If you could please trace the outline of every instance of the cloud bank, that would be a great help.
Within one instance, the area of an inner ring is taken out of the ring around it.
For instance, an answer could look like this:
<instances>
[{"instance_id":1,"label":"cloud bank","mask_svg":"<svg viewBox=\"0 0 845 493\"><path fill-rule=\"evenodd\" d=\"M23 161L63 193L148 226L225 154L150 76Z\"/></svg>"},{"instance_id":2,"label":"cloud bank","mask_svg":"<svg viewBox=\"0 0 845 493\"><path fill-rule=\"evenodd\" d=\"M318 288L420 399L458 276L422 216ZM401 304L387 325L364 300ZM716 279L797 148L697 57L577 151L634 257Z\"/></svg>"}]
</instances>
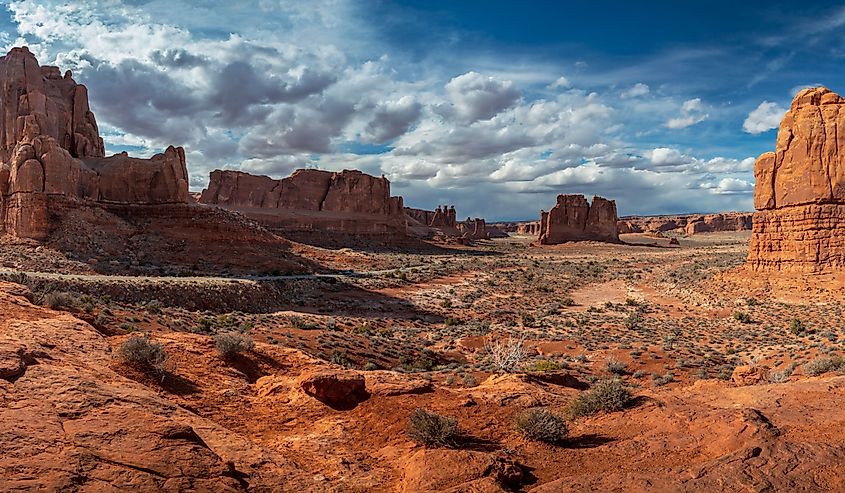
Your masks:
<instances>
[{"instance_id":1,"label":"cloud bank","mask_svg":"<svg viewBox=\"0 0 845 493\"><path fill-rule=\"evenodd\" d=\"M368 19L367 4L344 0L211 2L176 3L162 0L122 3L113 0L64 2L19 0L8 3L15 31L2 39L8 46L27 44L41 62L72 70L79 81L86 83L108 150L150 155L170 144L186 146L192 189L202 189L212 169L224 167L281 177L301 167L354 168L389 177L410 206L433 207L439 203L456 203L461 215L485 216L489 219L529 219L552 204L557 193L597 194L616 199L622 213L663 213L751 208L753 159L746 156L699 155L687 145L674 141L672 135L719 115L721 108L702 98L639 82L622 85L590 83L588 61L572 59L567 64L530 61L518 66L512 60L473 58L459 61L440 52L427 53L422 62L386 41ZM774 127L780 107L766 101L748 115L743 130L755 134Z\"/></svg>"}]
</instances>

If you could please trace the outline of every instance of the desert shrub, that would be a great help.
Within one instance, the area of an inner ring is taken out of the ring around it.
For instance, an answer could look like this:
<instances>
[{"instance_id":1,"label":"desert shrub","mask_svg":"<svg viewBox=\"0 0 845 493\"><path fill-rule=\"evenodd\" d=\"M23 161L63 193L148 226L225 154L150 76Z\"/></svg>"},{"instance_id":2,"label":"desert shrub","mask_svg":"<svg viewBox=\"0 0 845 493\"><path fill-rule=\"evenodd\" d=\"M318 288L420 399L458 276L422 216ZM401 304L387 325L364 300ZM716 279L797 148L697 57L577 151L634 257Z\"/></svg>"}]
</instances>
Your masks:
<instances>
[{"instance_id":1,"label":"desert shrub","mask_svg":"<svg viewBox=\"0 0 845 493\"><path fill-rule=\"evenodd\" d=\"M565 367L558 362L551 360L541 360L535 362L529 369L532 371L540 372L555 371L561 370Z\"/></svg>"},{"instance_id":2,"label":"desert shrub","mask_svg":"<svg viewBox=\"0 0 845 493\"><path fill-rule=\"evenodd\" d=\"M253 350L255 345L254 341L249 335L233 332L226 332L214 336L214 342L215 348L220 355L225 359L233 358L237 355Z\"/></svg>"},{"instance_id":3,"label":"desert shrub","mask_svg":"<svg viewBox=\"0 0 845 493\"><path fill-rule=\"evenodd\" d=\"M522 324L525 327L534 327L536 322L535 317L531 314L527 313L523 313L521 316Z\"/></svg>"},{"instance_id":4,"label":"desert shrub","mask_svg":"<svg viewBox=\"0 0 845 493\"><path fill-rule=\"evenodd\" d=\"M418 408L410 415L407 432L410 439L425 446L436 446L453 447L457 445L457 440L459 433L456 419Z\"/></svg>"},{"instance_id":5,"label":"desert shrub","mask_svg":"<svg viewBox=\"0 0 845 493\"><path fill-rule=\"evenodd\" d=\"M794 370L794 366L790 366L781 371L773 372L769 376L771 383L786 383L790 378Z\"/></svg>"},{"instance_id":6,"label":"desert shrub","mask_svg":"<svg viewBox=\"0 0 845 493\"><path fill-rule=\"evenodd\" d=\"M154 314L161 314L164 307L163 303L157 300L150 300L144 305L144 309L149 313Z\"/></svg>"},{"instance_id":7,"label":"desert shrub","mask_svg":"<svg viewBox=\"0 0 845 493\"><path fill-rule=\"evenodd\" d=\"M792 334L797 335L804 333L807 329L804 323L799 319L791 319L790 322L789 330Z\"/></svg>"},{"instance_id":8,"label":"desert shrub","mask_svg":"<svg viewBox=\"0 0 845 493\"><path fill-rule=\"evenodd\" d=\"M750 314L746 313L747 312L736 311L733 315L734 320L747 324L752 322L752 318Z\"/></svg>"},{"instance_id":9,"label":"desert shrub","mask_svg":"<svg viewBox=\"0 0 845 493\"><path fill-rule=\"evenodd\" d=\"M168 357L162 343L152 340L147 336L132 336L123 343L119 349L119 355L123 362L138 369L145 371L154 371L163 372L165 363Z\"/></svg>"},{"instance_id":10,"label":"desert shrub","mask_svg":"<svg viewBox=\"0 0 845 493\"><path fill-rule=\"evenodd\" d=\"M592 415L602 412L609 412L621 410L631 401L632 397L625 385L621 380L615 379L598 382L590 390L583 392L571 402L568 407L568 414L573 418Z\"/></svg>"},{"instance_id":11,"label":"desert shrub","mask_svg":"<svg viewBox=\"0 0 845 493\"><path fill-rule=\"evenodd\" d=\"M838 356L834 357L823 357L817 358L807 363L803 367L804 373L811 376L817 376L832 371L837 371L841 372L845 371L845 360L841 357Z\"/></svg>"},{"instance_id":12,"label":"desert shrub","mask_svg":"<svg viewBox=\"0 0 845 493\"><path fill-rule=\"evenodd\" d=\"M504 373L512 373L518 371L527 356L522 339L515 339L509 336L506 341L494 340L491 337L485 344L485 351L489 356L490 361L497 370Z\"/></svg>"},{"instance_id":13,"label":"desert shrub","mask_svg":"<svg viewBox=\"0 0 845 493\"><path fill-rule=\"evenodd\" d=\"M76 300L74 296L68 292L56 291L45 293L43 300L45 305L51 309L72 308L75 306Z\"/></svg>"},{"instance_id":14,"label":"desert shrub","mask_svg":"<svg viewBox=\"0 0 845 493\"><path fill-rule=\"evenodd\" d=\"M623 362L616 359L617 358L610 357L606 362L606 367L609 372L615 375L624 375L626 372L626 364Z\"/></svg>"},{"instance_id":15,"label":"desert shrub","mask_svg":"<svg viewBox=\"0 0 845 493\"><path fill-rule=\"evenodd\" d=\"M657 386L661 386L665 385L674 381L674 374L670 372L665 373L667 374L661 375L656 373L652 375L653 383Z\"/></svg>"},{"instance_id":16,"label":"desert shrub","mask_svg":"<svg viewBox=\"0 0 845 493\"><path fill-rule=\"evenodd\" d=\"M292 327L297 329L304 330L316 330L322 327L317 323L308 322L307 320L301 317L295 316L291 316L288 320Z\"/></svg>"},{"instance_id":17,"label":"desert shrub","mask_svg":"<svg viewBox=\"0 0 845 493\"><path fill-rule=\"evenodd\" d=\"M564 418L546 409L538 408L532 408L518 414L515 421L516 429L524 436L529 439L552 444L562 442L566 437L568 432L568 428Z\"/></svg>"},{"instance_id":18,"label":"desert shrub","mask_svg":"<svg viewBox=\"0 0 845 493\"><path fill-rule=\"evenodd\" d=\"M642 314L639 310L628 315L624 323L625 327L629 330L634 330L638 329L643 320Z\"/></svg>"},{"instance_id":19,"label":"desert shrub","mask_svg":"<svg viewBox=\"0 0 845 493\"><path fill-rule=\"evenodd\" d=\"M462 383L464 387L474 387L478 385L478 383L476 377L471 373L468 373L464 374L462 379Z\"/></svg>"}]
</instances>

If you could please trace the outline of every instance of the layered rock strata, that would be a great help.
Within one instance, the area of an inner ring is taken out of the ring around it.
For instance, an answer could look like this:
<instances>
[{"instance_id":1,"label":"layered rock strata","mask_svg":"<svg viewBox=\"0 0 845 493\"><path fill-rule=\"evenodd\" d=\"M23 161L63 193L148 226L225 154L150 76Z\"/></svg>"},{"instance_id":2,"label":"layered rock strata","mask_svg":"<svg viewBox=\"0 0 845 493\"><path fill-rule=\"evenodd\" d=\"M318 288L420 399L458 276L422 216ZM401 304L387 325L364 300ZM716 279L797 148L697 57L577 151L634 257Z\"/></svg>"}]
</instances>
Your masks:
<instances>
[{"instance_id":1,"label":"layered rock strata","mask_svg":"<svg viewBox=\"0 0 845 493\"><path fill-rule=\"evenodd\" d=\"M386 178L373 176L354 170L336 172L308 169L302 169L294 172L290 177L279 180L264 176L257 176L238 171L216 170L211 173L209 185L199 198L199 202L240 212L272 229L290 232L318 232L323 231L359 235L405 234L405 217L402 197L390 197L390 183Z\"/></svg>"},{"instance_id":2,"label":"layered rock strata","mask_svg":"<svg viewBox=\"0 0 845 493\"><path fill-rule=\"evenodd\" d=\"M617 232L617 215L615 201L609 200L595 196L591 205L583 195L558 195L556 204L549 212L541 211L540 232L539 243L547 245L563 243L568 241L591 240L616 243L620 241Z\"/></svg>"},{"instance_id":3,"label":"layered rock strata","mask_svg":"<svg viewBox=\"0 0 845 493\"><path fill-rule=\"evenodd\" d=\"M801 91L794 99L779 128L775 151L762 154L755 163L755 179L753 231L749 249L748 263L754 271L835 272L845 267L845 100L828 89L819 87Z\"/></svg>"},{"instance_id":4,"label":"layered rock strata","mask_svg":"<svg viewBox=\"0 0 845 493\"><path fill-rule=\"evenodd\" d=\"M620 234L641 233L658 233L678 230L682 230L685 234L690 235L698 233L730 231L743 231L752 229L752 213L738 212L727 212L723 213L675 215L643 216L632 216L620 218L618 222L618 230Z\"/></svg>"},{"instance_id":5,"label":"layered rock strata","mask_svg":"<svg viewBox=\"0 0 845 493\"><path fill-rule=\"evenodd\" d=\"M150 159L129 158L125 153L106 158L94 115L89 108L86 88L74 81L69 71L62 76L57 67L41 67L28 48L14 48L4 57L0 58L0 150L0 231L19 237L43 240L49 236L51 226L50 211L54 203L64 200L111 204L167 204L188 202L188 177L183 149L171 147Z\"/></svg>"}]
</instances>

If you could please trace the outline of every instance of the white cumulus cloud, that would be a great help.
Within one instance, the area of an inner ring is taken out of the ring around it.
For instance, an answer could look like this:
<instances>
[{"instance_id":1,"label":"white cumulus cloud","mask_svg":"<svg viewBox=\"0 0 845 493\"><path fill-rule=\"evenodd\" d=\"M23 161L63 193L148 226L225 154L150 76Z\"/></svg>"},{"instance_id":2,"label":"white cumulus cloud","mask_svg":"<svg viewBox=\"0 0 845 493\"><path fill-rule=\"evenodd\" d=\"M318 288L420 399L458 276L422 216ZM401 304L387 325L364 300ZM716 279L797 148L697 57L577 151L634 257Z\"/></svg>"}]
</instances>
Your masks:
<instances>
[{"instance_id":1,"label":"white cumulus cloud","mask_svg":"<svg viewBox=\"0 0 845 493\"><path fill-rule=\"evenodd\" d=\"M705 111L704 107L700 98L695 98L685 101L682 105L679 117L669 119L665 125L668 129L683 129L701 122L710 117Z\"/></svg>"},{"instance_id":2,"label":"white cumulus cloud","mask_svg":"<svg viewBox=\"0 0 845 493\"><path fill-rule=\"evenodd\" d=\"M753 110L749 113L743 124L743 130L747 133L754 134L758 134L778 127L786 111L787 110L775 103L767 101L763 101Z\"/></svg>"}]
</instances>

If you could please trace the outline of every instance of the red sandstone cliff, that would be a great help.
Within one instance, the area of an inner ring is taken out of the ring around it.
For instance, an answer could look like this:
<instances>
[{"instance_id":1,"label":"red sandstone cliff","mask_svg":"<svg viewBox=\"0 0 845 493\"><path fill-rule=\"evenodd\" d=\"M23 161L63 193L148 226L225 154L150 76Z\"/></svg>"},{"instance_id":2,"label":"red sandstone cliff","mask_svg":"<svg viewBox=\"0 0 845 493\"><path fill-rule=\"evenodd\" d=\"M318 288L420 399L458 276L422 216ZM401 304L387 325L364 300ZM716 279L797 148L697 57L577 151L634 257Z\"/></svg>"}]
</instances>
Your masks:
<instances>
[{"instance_id":1,"label":"red sandstone cliff","mask_svg":"<svg viewBox=\"0 0 845 493\"><path fill-rule=\"evenodd\" d=\"M58 67L41 67L27 48L13 48L0 62L0 115L0 185L2 222L0 228L4 232L24 238L46 239L50 231L49 212L57 200L79 200L94 203L145 204L186 203L188 198L187 175L184 150L172 147L149 160L134 159L122 154L106 158L94 115L89 109L86 88L75 83L68 71L61 77Z\"/></svg>"},{"instance_id":2,"label":"red sandstone cliff","mask_svg":"<svg viewBox=\"0 0 845 493\"><path fill-rule=\"evenodd\" d=\"M541 211L541 221L540 244L556 244L569 241L590 240L609 242L619 242L617 230L617 217L615 201L608 200L595 196L591 205L583 195L558 195L556 205L548 212Z\"/></svg>"},{"instance_id":3,"label":"red sandstone cliff","mask_svg":"<svg viewBox=\"0 0 845 493\"><path fill-rule=\"evenodd\" d=\"M748 260L752 269L760 271L780 271L813 272L835 271L845 267L845 142L845 100L826 88L820 87L805 90L796 95L779 128L775 151L762 154L755 163L755 186L754 203L756 210Z\"/></svg>"},{"instance_id":4,"label":"red sandstone cliff","mask_svg":"<svg viewBox=\"0 0 845 493\"><path fill-rule=\"evenodd\" d=\"M264 176L257 176L238 171L216 170L211 173L209 185L200 197L199 202L241 212L269 227L289 232L306 231L330 231L349 234L404 234L405 218L402 197L390 197L390 183L385 177L377 178L355 170L336 172L308 169L294 171L290 177L279 180Z\"/></svg>"}]
</instances>

